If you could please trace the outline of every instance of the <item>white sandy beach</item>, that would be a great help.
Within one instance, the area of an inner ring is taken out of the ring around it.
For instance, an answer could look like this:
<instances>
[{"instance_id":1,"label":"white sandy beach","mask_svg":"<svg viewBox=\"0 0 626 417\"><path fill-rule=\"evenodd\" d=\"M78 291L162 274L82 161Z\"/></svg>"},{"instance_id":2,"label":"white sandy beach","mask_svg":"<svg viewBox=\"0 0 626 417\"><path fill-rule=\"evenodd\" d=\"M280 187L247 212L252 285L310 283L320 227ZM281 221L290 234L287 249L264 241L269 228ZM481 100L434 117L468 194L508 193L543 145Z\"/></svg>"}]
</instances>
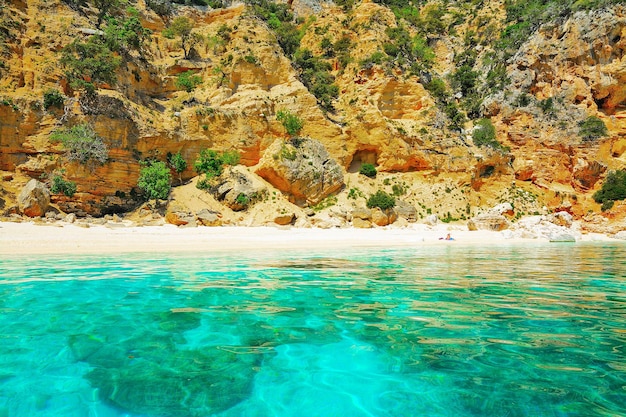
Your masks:
<instances>
[{"instance_id":1,"label":"white sandy beach","mask_svg":"<svg viewBox=\"0 0 626 417\"><path fill-rule=\"evenodd\" d=\"M506 244L526 241L540 242L536 239L507 239L503 233L487 231L468 231L465 227L445 224L432 227L417 223L406 228L338 229L259 227L212 227L180 228L172 225L139 227L116 225L93 225L86 227L59 222L50 224L0 222L0 255L39 254L80 254L146 252L179 252L266 249L288 249L366 247L404 247L425 245ZM581 240L612 240L601 235L583 235ZM455 241L439 240L450 232Z\"/></svg>"}]
</instances>

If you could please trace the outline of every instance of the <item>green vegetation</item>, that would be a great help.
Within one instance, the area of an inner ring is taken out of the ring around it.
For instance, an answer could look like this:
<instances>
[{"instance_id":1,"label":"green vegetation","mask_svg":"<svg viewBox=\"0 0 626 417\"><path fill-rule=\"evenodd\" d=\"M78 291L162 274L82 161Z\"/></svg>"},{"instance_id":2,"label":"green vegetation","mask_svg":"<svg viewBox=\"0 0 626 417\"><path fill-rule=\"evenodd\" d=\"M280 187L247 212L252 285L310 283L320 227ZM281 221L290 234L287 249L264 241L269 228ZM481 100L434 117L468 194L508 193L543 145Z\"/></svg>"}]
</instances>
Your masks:
<instances>
[{"instance_id":1,"label":"green vegetation","mask_svg":"<svg viewBox=\"0 0 626 417\"><path fill-rule=\"evenodd\" d=\"M292 136L297 136L300 132L303 127L303 120L297 116L293 114L288 110L279 110L276 115L277 120L281 122L287 133Z\"/></svg>"},{"instance_id":2,"label":"green vegetation","mask_svg":"<svg viewBox=\"0 0 626 417\"><path fill-rule=\"evenodd\" d=\"M189 70L190 71L183 72L178 75L175 84L177 88L185 90L186 92L190 92L194 90L198 85L202 84L202 76L196 75L193 71Z\"/></svg>"},{"instance_id":3,"label":"green vegetation","mask_svg":"<svg viewBox=\"0 0 626 417\"><path fill-rule=\"evenodd\" d=\"M541 24L552 21L556 18L563 18L579 10L590 10L614 4L624 2L620 0L507 0L505 4L508 25L503 32L497 44L498 48L508 56L512 55L529 37Z\"/></svg>"},{"instance_id":4,"label":"green vegetation","mask_svg":"<svg viewBox=\"0 0 626 417\"><path fill-rule=\"evenodd\" d=\"M43 94L43 104L45 109L49 109L50 107L63 108L66 97L61 93L57 90L52 88L46 90Z\"/></svg>"},{"instance_id":5,"label":"green vegetation","mask_svg":"<svg viewBox=\"0 0 626 417\"><path fill-rule=\"evenodd\" d=\"M202 36L193 32L195 25L191 19L183 16L177 16L163 32L163 34L166 38L173 39L178 37L180 41L180 45L183 51L185 59L189 59L191 51L196 45L202 41Z\"/></svg>"},{"instance_id":6,"label":"green vegetation","mask_svg":"<svg viewBox=\"0 0 626 417\"><path fill-rule=\"evenodd\" d=\"M203 149L194 164L194 168L198 174L203 174L206 176L198 182L197 187L201 189L206 189L210 187L210 183L212 179L222 174L224 166L229 165L235 165L239 163L240 155L237 151L228 151L221 153L211 149Z\"/></svg>"},{"instance_id":7,"label":"green vegetation","mask_svg":"<svg viewBox=\"0 0 626 417\"><path fill-rule=\"evenodd\" d=\"M377 171L374 165L370 163L363 163L359 169L359 173L366 176L370 178L375 178L377 174Z\"/></svg>"},{"instance_id":8,"label":"green vegetation","mask_svg":"<svg viewBox=\"0 0 626 417\"><path fill-rule=\"evenodd\" d=\"M70 44L63 48L60 62L65 70L65 75L71 88L82 91L88 94L94 94L99 83L115 84L116 80L115 73L121 62L121 58L115 55L109 48L102 37L95 35L89 38L87 42L82 42L76 39Z\"/></svg>"},{"instance_id":9,"label":"green vegetation","mask_svg":"<svg viewBox=\"0 0 626 417\"><path fill-rule=\"evenodd\" d=\"M337 202L338 201L337 196L333 195L327 197L321 201L317 204L311 207L313 211L318 212L329 207L330 207L334 206Z\"/></svg>"},{"instance_id":10,"label":"green vegetation","mask_svg":"<svg viewBox=\"0 0 626 417\"><path fill-rule=\"evenodd\" d=\"M105 163L108 157L108 150L102 139L97 135L89 125L84 123L69 128L56 130L52 133L50 137L52 141L62 143L67 152L66 155L69 161L76 161L83 164L86 164L91 161L102 164Z\"/></svg>"},{"instance_id":11,"label":"green vegetation","mask_svg":"<svg viewBox=\"0 0 626 417\"><path fill-rule=\"evenodd\" d=\"M578 123L579 129L579 136L585 141L593 141L601 137L608 135L608 131L606 126L604 122L599 118L595 116L590 116Z\"/></svg>"},{"instance_id":12,"label":"green vegetation","mask_svg":"<svg viewBox=\"0 0 626 417\"><path fill-rule=\"evenodd\" d=\"M97 17L96 28L100 28L106 16L108 16L112 13L116 12L120 7L123 3L122 0L90 0L90 1L97 11Z\"/></svg>"},{"instance_id":13,"label":"green vegetation","mask_svg":"<svg viewBox=\"0 0 626 417\"><path fill-rule=\"evenodd\" d=\"M404 185L398 184L393 184L392 187L392 192L393 196L401 196L405 194L406 192L406 188Z\"/></svg>"},{"instance_id":14,"label":"green vegetation","mask_svg":"<svg viewBox=\"0 0 626 417\"><path fill-rule=\"evenodd\" d=\"M118 17L111 17L107 19L107 25L104 31L104 39L107 46L111 51L119 52L125 50L135 50L141 52L145 44L148 40L152 32L150 30L143 27L139 18L139 14L136 9L130 8L127 10L128 16Z\"/></svg>"},{"instance_id":15,"label":"green vegetation","mask_svg":"<svg viewBox=\"0 0 626 417\"><path fill-rule=\"evenodd\" d=\"M367 207L371 209L377 207L384 211L391 209L395 206L395 198L392 196L381 190L379 190L374 194L369 197L366 203Z\"/></svg>"},{"instance_id":16,"label":"green vegetation","mask_svg":"<svg viewBox=\"0 0 626 417\"><path fill-rule=\"evenodd\" d=\"M171 175L170 171L164 162L160 161L150 163L141 169L138 181L138 186L145 194L148 199L166 200L168 196L171 188Z\"/></svg>"},{"instance_id":17,"label":"green vegetation","mask_svg":"<svg viewBox=\"0 0 626 417\"><path fill-rule=\"evenodd\" d=\"M179 152L173 155L168 155L168 163L173 170L178 174L179 180L179 184L182 184L182 179L181 175L183 171L187 168L187 162L182 155L181 152Z\"/></svg>"},{"instance_id":18,"label":"green vegetation","mask_svg":"<svg viewBox=\"0 0 626 417\"><path fill-rule=\"evenodd\" d=\"M313 55L308 49L298 50L294 57L294 64L301 72L301 78L303 83L309 90L316 97L321 108L327 111L334 110L332 103L339 95L339 88L334 82L334 78L330 73L331 65L323 59Z\"/></svg>"},{"instance_id":19,"label":"green vegetation","mask_svg":"<svg viewBox=\"0 0 626 417\"><path fill-rule=\"evenodd\" d=\"M364 198L364 194L363 193L360 189L356 188L351 188L349 191L347 198L356 200L357 198L362 197Z\"/></svg>"},{"instance_id":20,"label":"green vegetation","mask_svg":"<svg viewBox=\"0 0 626 417\"><path fill-rule=\"evenodd\" d=\"M612 208L614 201L626 199L626 170L618 170L609 172L600 190L594 193L593 196L594 200L598 203L602 203L602 211Z\"/></svg>"},{"instance_id":21,"label":"green vegetation","mask_svg":"<svg viewBox=\"0 0 626 417\"><path fill-rule=\"evenodd\" d=\"M479 147L488 147L496 150L505 151L505 152L509 150L508 148L503 146L496 138L496 131L490 119L480 119L476 124L475 128L472 135L474 144Z\"/></svg>"},{"instance_id":22,"label":"green vegetation","mask_svg":"<svg viewBox=\"0 0 626 417\"><path fill-rule=\"evenodd\" d=\"M426 38L419 34L412 36L408 29L404 25L400 24L396 27L391 27L386 29L386 33L390 41L383 45L386 54L393 60L394 64L414 75L419 75L424 71L429 70L434 62L435 55L432 49L428 45Z\"/></svg>"},{"instance_id":23,"label":"green vegetation","mask_svg":"<svg viewBox=\"0 0 626 417\"><path fill-rule=\"evenodd\" d=\"M73 196L77 190L77 186L73 181L65 180L62 176L57 174L52 178L51 192L55 194L59 194L61 193L69 197Z\"/></svg>"}]
</instances>

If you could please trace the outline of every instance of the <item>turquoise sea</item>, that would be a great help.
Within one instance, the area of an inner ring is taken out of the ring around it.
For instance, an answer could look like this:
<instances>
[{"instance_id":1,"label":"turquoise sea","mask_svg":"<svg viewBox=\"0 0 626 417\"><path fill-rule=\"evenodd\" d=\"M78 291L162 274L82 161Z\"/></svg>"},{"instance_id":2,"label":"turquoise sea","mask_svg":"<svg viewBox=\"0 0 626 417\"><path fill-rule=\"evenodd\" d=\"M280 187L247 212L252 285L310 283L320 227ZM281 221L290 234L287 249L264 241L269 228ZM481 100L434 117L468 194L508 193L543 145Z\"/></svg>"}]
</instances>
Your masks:
<instances>
[{"instance_id":1,"label":"turquoise sea","mask_svg":"<svg viewBox=\"0 0 626 417\"><path fill-rule=\"evenodd\" d=\"M626 416L626 245L601 243L465 246L455 243L399 249L378 248L318 251L290 251L204 252L180 255L157 254L7 257L0 259L0 417L240 417L319 417Z\"/></svg>"}]
</instances>

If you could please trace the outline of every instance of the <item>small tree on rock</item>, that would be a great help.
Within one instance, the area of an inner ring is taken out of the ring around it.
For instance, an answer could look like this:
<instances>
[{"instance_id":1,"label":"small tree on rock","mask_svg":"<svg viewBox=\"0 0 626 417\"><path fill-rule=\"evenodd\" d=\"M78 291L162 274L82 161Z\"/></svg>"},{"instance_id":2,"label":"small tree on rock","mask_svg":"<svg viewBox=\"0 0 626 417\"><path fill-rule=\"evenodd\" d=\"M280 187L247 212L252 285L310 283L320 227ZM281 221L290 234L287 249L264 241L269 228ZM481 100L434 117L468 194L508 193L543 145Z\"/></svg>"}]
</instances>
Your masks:
<instances>
[{"instance_id":1,"label":"small tree on rock","mask_svg":"<svg viewBox=\"0 0 626 417\"><path fill-rule=\"evenodd\" d=\"M163 33L166 38L170 38L179 37L184 54L184 58L188 60L192 48L202 40L202 36L193 32L194 25L193 21L188 18L183 16L180 16L175 18L167 29Z\"/></svg>"},{"instance_id":2,"label":"small tree on rock","mask_svg":"<svg viewBox=\"0 0 626 417\"><path fill-rule=\"evenodd\" d=\"M187 168L187 163L186 161L180 152L170 156L169 161L169 165L175 170L178 175L179 179L179 183L182 184L182 179L181 175L183 171Z\"/></svg>"},{"instance_id":3,"label":"small tree on rock","mask_svg":"<svg viewBox=\"0 0 626 417\"><path fill-rule=\"evenodd\" d=\"M287 110L279 110L276 115L277 120L281 122L287 133L292 136L297 136L303 128L303 120L296 115Z\"/></svg>"}]
</instances>

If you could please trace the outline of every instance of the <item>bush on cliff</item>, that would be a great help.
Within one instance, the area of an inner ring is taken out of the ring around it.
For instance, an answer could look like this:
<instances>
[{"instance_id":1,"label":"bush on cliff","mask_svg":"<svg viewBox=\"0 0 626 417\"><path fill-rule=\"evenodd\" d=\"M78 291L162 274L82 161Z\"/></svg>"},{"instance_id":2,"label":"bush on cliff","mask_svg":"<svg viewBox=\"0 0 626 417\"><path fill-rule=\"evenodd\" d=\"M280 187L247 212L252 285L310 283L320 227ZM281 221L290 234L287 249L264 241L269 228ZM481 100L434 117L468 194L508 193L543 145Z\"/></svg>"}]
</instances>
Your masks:
<instances>
[{"instance_id":1,"label":"bush on cliff","mask_svg":"<svg viewBox=\"0 0 626 417\"><path fill-rule=\"evenodd\" d=\"M72 181L66 180L60 175L55 175L52 180L51 191L54 194L63 194L71 198L76 192L77 188L76 184Z\"/></svg>"},{"instance_id":2,"label":"bush on cliff","mask_svg":"<svg viewBox=\"0 0 626 417\"><path fill-rule=\"evenodd\" d=\"M277 120L281 122L287 133L292 136L297 136L303 127L303 120L296 115L287 110L279 110L276 115Z\"/></svg>"},{"instance_id":3,"label":"bush on cliff","mask_svg":"<svg viewBox=\"0 0 626 417\"><path fill-rule=\"evenodd\" d=\"M359 168L359 173L366 176L370 178L372 178L376 177L377 173L377 171L374 165L370 163L363 163L360 169Z\"/></svg>"},{"instance_id":4,"label":"bush on cliff","mask_svg":"<svg viewBox=\"0 0 626 417\"><path fill-rule=\"evenodd\" d=\"M171 174L169 169L164 162L159 161L157 162L153 162L141 169L138 181L138 187L143 190L148 199L160 199L164 200L168 197L171 187Z\"/></svg>"},{"instance_id":5,"label":"bush on cliff","mask_svg":"<svg viewBox=\"0 0 626 417\"><path fill-rule=\"evenodd\" d=\"M608 131L606 126L604 122L599 118L595 116L590 116L578 123L579 129L579 136L585 141L592 141L600 138L607 135Z\"/></svg>"},{"instance_id":6,"label":"bush on cliff","mask_svg":"<svg viewBox=\"0 0 626 417\"><path fill-rule=\"evenodd\" d=\"M616 171L611 171L607 176L600 190L593 194L593 198L597 203L601 203L603 207L603 211L612 207L614 201L626 199L626 170L620 170Z\"/></svg>"},{"instance_id":7,"label":"bush on cliff","mask_svg":"<svg viewBox=\"0 0 626 417\"><path fill-rule=\"evenodd\" d=\"M233 166L238 164L240 159L240 154L234 150L221 153L211 149L203 149L194 164L194 168L198 174L205 174L204 178L198 181L197 188L202 189L206 189L210 187L210 180L221 175L223 171L224 166L229 165Z\"/></svg>"},{"instance_id":8,"label":"bush on cliff","mask_svg":"<svg viewBox=\"0 0 626 417\"><path fill-rule=\"evenodd\" d=\"M68 160L86 164L90 162L94 162L104 164L108 158L108 150L102 138L100 138L88 124L84 123L69 128L56 130L52 133L50 137L53 142L61 142L67 153L66 154Z\"/></svg>"},{"instance_id":9,"label":"bush on cliff","mask_svg":"<svg viewBox=\"0 0 626 417\"><path fill-rule=\"evenodd\" d=\"M366 203L367 207L371 209L377 207L384 211L391 209L395 206L395 198L392 196L381 190L379 190L374 194L369 197Z\"/></svg>"}]
</instances>

